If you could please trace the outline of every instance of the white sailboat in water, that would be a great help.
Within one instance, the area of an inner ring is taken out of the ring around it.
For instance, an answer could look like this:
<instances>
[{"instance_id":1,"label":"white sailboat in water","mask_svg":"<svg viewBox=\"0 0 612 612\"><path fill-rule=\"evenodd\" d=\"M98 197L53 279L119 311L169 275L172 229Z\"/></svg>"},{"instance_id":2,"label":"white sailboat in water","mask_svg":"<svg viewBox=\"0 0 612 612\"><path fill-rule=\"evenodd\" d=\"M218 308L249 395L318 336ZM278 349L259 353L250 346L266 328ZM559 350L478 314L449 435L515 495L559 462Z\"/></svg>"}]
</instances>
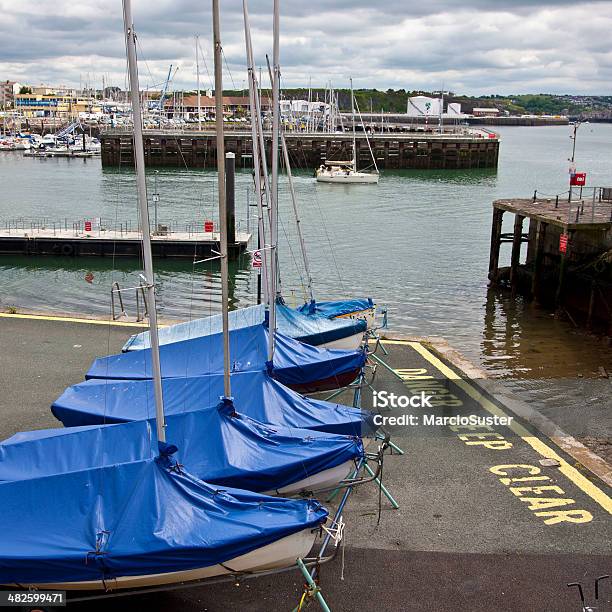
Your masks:
<instances>
[{"instance_id":1,"label":"white sailboat in water","mask_svg":"<svg viewBox=\"0 0 612 612\"><path fill-rule=\"evenodd\" d=\"M355 105L352 81L351 78L351 103L353 131L352 146L352 159L349 161L344 161L328 160L317 169L315 175L318 182L346 184L377 184L379 180L379 172L368 140L368 146L372 159L375 172L358 171L357 166L356 138L355 123Z\"/></svg>"}]
</instances>

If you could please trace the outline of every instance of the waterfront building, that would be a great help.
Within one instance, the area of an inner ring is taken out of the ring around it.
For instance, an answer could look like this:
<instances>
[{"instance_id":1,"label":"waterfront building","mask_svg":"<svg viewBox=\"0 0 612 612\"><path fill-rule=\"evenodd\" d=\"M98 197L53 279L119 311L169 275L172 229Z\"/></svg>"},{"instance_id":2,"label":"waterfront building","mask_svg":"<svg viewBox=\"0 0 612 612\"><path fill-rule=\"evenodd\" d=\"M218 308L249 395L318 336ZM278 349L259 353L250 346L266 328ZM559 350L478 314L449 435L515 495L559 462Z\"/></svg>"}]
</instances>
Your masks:
<instances>
[{"instance_id":1,"label":"waterfront building","mask_svg":"<svg viewBox=\"0 0 612 612\"><path fill-rule=\"evenodd\" d=\"M495 108L473 108L472 113L474 117L498 117L500 113L499 109Z\"/></svg>"},{"instance_id":2,"label":"waterfront building","mask_svg":"<svg viewBox=\"0 0 612 612\"><path fill-rule=\"evenodd\" d=\"M91 98L84 98L72 95L59 94L52 90L45 88L46 93L18 94L14 96L14 107L23 116L28 118L41 117L56 117L66 119L74 118L78 117L80 113L99 113L102 111L99 101Z\"/></svg>"},{"instance_id":3,"label":"waterfront building","mask_svg":"<svg viewBox=\"0 0 612 612\"><path fill-rule=\"evenodd\" d=\"M197 116L198 106L198 99L197 94L181 95L172 95L172 93L164 103L165 112L169 118L178 115ZM246 96L223 96L223 102L224 114L231 116L245 114L250 111L249 98ZM200 111L202 116L210 117L215 115L215 99L210 95L200 95ZM262 98L262 108L268 108L269 104Z\"/></svg>"}]
</instances>

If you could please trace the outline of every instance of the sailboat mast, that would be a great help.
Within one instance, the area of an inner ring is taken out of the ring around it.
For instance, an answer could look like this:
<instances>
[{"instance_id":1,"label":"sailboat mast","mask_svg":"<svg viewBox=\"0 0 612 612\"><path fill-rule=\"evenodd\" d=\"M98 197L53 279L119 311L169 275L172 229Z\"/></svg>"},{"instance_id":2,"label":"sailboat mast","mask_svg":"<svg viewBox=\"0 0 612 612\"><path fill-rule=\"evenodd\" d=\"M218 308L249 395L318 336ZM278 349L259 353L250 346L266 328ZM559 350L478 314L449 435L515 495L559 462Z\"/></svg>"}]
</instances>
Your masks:
<instances>
[{"instance_id":1,"label":"sailboat mast","mask_svg":"<svg viewBox=\"0 0 612 612\"><path fill-rule=\"evenodd\" d=\"M131 99L133 112L134 140L139 211L143 245L144 273L146 289L154 389L157 437L159 442L166 441L159 347L154 276L145 171L145 166L141 109L140 104L136 49L136 36L133 24L131 6L131 0L123 0L124 28L126 40Z\"/></svg>"},{"instance_id":2,"label":"sailboat mast","mask_svg":"<svg viewBox=\"0 0 612 612\"><path fill-rule=\"evenodd\" d=\"M195 40L196 66L197 92L197 102L198 124L198 129L200 132L202 128L201 123L201 101L200 82L199 59L199 36L195 35Z\"/></svg>"},{"instance_id":3,"label":"sailboat mast","mask_svg":"<svg viewBox=\"0 0 612 612\"><path fill-rule=\"evenodd\" d=\"M356 142L355 119L355 108L354 103L353 82L351 76L350 81L351 105L351 110L353 129L353 143L352 141L353 153L352 160L353 170L357 171L356 158Z\"/></svg>"},{"instance_id":4,"label":"sailboat mast","mask_svg":"<svg viewBox=\"0 0 612 612\"><path fill-rule=\"evenodd\" d=\"M274 0L273 37L273 90L272 94L273 116L272 143L271 212L270 216L271 236L271 263L270 270L271 278L270 282L271 288L269 318L269 335L268 360L272 362L274 351L274 339L276 327L276 299L277 275L278 209L278 174L280 121L279 112L279 95L280 79L279 54L280 0Z\"/></svg>"},{"instance_id":5,"label":"sailboat mast","mask_svg":"<svg viewBox=\"0 0 612 612\"><path fill-rule=\"evenodd\" d=\"M304 239L301 226L301 221L298 210L297 201L289 157L284 133L281 133L281 141L283 157L289 183L292 204L300 246L302 256L306 275L308 293L311 301L314 301L314 296L312 284L312 279L309 261L307 255Z\"/></svg>"},{"instance_id":6,"label":"sailboat mast","mask_svg":"<svg viewBox=\"0 0 612 612\"><path fill-rule=\"evenodd\" d=\"M222 315L223 337L224 373L224 394L226 398L231 398L230 367L229 322L228 312L229 306L229 271L227 233L227 224L225 182L225 158L223 112L222 52L220 32L219 0L212 0L213 24L214 56L215 90L216 116L216 150L218 177L218 187L221 263L222 291Z\"/></svg>"},{"instance_id":7,"label":"sailboat mast","mask_svg":"<svg viewBox=\"0 0 612 612\"><path fill-rule=\"evenodd\" d=\"M247 0L243 0L243 12L245 32L246 54L249 84L249 99L251 111L251 128L255 187L257 199L258 227L258 248L262 250L262 275L265 302L269 304L268 294L269 290L267 257L263 203L264 194L262 182L262 175L267 175L267 170L262 162L262 156L265 156L265 150L260 148L261 120L261 113L259 103L259 93L255 71Z\"/></svg>"}]
</instances>

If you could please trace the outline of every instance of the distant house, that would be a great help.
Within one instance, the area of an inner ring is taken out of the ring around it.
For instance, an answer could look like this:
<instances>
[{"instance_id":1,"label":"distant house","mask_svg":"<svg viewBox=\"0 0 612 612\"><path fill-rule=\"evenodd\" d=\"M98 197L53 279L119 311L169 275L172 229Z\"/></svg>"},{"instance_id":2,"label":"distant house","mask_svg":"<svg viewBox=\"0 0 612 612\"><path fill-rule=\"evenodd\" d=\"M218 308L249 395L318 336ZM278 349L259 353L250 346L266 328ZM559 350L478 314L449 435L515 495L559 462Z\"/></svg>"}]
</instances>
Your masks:
<instances>
[{"instance_id":1,"label":"distant house","mask_svg":"<svg viewBox=\"0 0 612 612\"><path fill-rule=\"evenodd\" d=\"M182 114L197 115L198 103L198 98L196 94L183 95L179 93L174 94L169 94L164 103L165 112L171 117L175 114ZM249 99L247 96L223 96L223 102L224 114L229 115L233 115L250 110ZM202 94L200 97L200 111L202 115L210 116L215 114L216 105L215 98L211 96ZM268 103L262 98L262 108L267 108Z\"/></svg>"},{"instance_id":2,"label":"distant house","mask_svg":"<svg viewBox=\"0 0 612 612\"><path fill-rule=\"evenodd\" d=\"M495 117L499 116L500 111L496 108L473 108L472 113L474 117Z\"/></svg>"},{"instance_id":3,"label":"distant house","mask_svg":"<svg viewBox=\"0 0 612 612\"><path fill-rule=\"evenodd\" d=\"M12 81L7 80L0 82L0 104L3 108L12 106L14 102L14 98L17 93L18 95L21 86L18 82Z\"/></svg>"}]
</instances>

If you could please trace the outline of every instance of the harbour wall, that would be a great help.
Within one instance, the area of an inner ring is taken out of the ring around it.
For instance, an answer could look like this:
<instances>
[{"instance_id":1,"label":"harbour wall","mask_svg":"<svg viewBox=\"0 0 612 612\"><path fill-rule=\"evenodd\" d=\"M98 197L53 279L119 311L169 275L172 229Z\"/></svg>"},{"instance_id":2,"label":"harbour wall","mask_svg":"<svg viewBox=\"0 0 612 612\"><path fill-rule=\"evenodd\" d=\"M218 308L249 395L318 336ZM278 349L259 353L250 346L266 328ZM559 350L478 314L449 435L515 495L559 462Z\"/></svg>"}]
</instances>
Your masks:
<instances>
[{"instance_id":1,"label":"harbour wall","mask_svg":"<svg viewBox=\"0 0 612 612\"><path fill-rule=\"evenodd\" d=\"M378 166L382 169L469 169L498 167L499 141L495 134L485 132L467 135L459 134L426 134L417 132L409 134L374 134L368 139ZM149 166L182 167L189 168L216 168L216 138L214 132L144 130L145 163ZM287 133L286 138L289 155L294 168L313 169L328 160L346 161L352 159L352 134L343 133ZM107 130L101 134L103 166L114 167L133 164L133 145L130 130ZM236 155L236 166L240 168L253 167L253 154L252 141L250 131L230 131L225 134L225 148ZM373 166L367 139L363 133L356 136L357 163L360 169ZM266 148L271 155L271 134L267 133L265 137Z\"/></svg>"}]
</instances>

